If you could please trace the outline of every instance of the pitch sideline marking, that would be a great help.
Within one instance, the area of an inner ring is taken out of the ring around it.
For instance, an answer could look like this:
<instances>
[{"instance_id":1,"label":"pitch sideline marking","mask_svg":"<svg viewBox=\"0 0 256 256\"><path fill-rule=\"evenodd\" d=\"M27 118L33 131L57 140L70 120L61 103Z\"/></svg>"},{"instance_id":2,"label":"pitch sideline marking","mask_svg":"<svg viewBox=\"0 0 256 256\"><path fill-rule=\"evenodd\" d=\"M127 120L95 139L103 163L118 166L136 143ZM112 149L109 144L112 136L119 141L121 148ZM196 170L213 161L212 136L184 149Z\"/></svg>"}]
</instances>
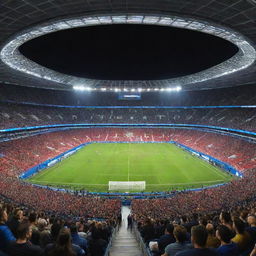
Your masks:
<instances>
[{"instance_id":1,"label":"pitch sideline marking","mask_svg":"<svg viewBox=\"0 0 256 256\"><path fill-rule=\"evenodd\" d=\"M216 173L219 177L227 179L225 178L227 178L225 174L220 171L222 170L216 170L215 166L210 165L209 167L209 163L201 162L203 166L208 167L206 168L210 169ZM214 167L215 168L210 168L210 167Z\"/></svg>"},{"instance_id":2,"label":"pitch sideline marking","mask_svg":"<svg viewBox=\"0 0 256 256\"><path fill-rule=\"evenodd\" d=\"M148 183L147 185L155 186L162 185L184 185L189 184L194 185L192 184L208 183L223 182L227 182L224 180L217 180L213 181L201 181L190 183L178 183L162 184L150 184ZM68 183L60 182L62 183L57 182L41 181L36 181L34 182L43 183L54 184L58 184L62 185L62 184L66 185L64 184L73 185L83 185L100 186L107 186L107 184L96 184L80 183ZM31 180L29 181L33 181L35 180Z\"/></svg>"},{"instance_id":3,"label":"pitch sideline marking","mask_svg":"<svg viewBox=\"0 0 256 256\"><path fill-rule=\"evenodd\" d=\"M217 175L225 180L206 181L191 182L183 183L162 184L147 184L150 185L154 186L161 185L180 185L185 184L183 185L189 184L193 185L191 184L208 183L214 183L219 181L224 182L226 182L227 177L225 174L218 170L215 169L217 168L213 166L209 166L209 164L202 161L201 164L205 167L206 167L212 171L214 171ZM103 185L105 184L97 184L79 183L68 183L58 182L40 181L41 180L37 181L32 179L29 181L36 182L40 183L39 182L51 184L68 184L87 185L92 185L98 186ZM127 176L128 174L128 182L130 179L130 142L129 145L129 149L127 167L128 171ZM37 178L41 178L41 177L46 175L50 171L52 171L52 167L47 169L41 173L36 174ZM143 175L133 175L136 176L145 176ZM190 156L193 158L193 157L191 154ZM119 176L121 175L116 175Z\"/></svg>"},{"instance_id":4,"label":"pitch sideline marking","mask_svg":"<svg viewBox=\"0 0 256 256\"><path fill-rule=\"evenodd\" d=\"M40 178L48 173L48 172L54 170L50 168L52 167L49 167L41 171L38 172L40 173L35 173L35 176L38 178Z\"/></svg>"}]
</instances>

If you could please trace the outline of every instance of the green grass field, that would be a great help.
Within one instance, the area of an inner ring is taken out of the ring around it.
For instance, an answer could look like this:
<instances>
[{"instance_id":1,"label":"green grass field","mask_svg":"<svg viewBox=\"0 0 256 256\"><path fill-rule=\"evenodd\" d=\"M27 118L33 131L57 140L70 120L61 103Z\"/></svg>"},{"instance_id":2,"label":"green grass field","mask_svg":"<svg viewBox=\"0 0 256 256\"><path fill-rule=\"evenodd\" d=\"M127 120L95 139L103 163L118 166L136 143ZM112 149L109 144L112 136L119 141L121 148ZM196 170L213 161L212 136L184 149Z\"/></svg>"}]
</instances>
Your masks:
<instances>
[{"instance_id":1,"label":"green grass field","mask_svg":"<svg viewBox=\"0 0 256 256\"><path fill-rule=\"evenodd\" d=\"M146 181L146 191L164 191L176 188L182 189L193 187L199 187L226 182L232 179L232 176L183 150L173 144L165 143L137 143L95 143L86 146L73 155L54 166L47 169L30 178L29 182L37 184L50 185L57 187L64 186L92 191L104 192L108 191L108 185L109 181Z\"/></svg>"}]
</instances>

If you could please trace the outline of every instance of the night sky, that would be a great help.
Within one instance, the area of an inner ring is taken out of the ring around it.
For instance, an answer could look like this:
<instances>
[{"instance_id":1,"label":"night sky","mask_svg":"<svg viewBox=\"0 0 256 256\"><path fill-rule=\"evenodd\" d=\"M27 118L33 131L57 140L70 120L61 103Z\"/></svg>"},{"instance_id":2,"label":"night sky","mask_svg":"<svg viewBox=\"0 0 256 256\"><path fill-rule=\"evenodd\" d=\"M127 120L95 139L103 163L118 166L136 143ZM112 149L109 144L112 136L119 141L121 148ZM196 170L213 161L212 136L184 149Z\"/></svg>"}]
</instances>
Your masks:
<instances>
[{"instance_id":1,"label":"night sky","mask_svg":"<svg viewBox=\"0 0 256 256\"><path fill-rule=\"evenodd\" d=\"M49 34L32 40L21 46L20 50L25 56L42 65L60 72L77 76L98 79L125 80L150 80L171 78L194 73L205 69L215 65L233 56L238 50L236 46L222 39L202 33L188 30L160 26L138 25L105 25L72 29Z\"/></svg>"}]
</instances>

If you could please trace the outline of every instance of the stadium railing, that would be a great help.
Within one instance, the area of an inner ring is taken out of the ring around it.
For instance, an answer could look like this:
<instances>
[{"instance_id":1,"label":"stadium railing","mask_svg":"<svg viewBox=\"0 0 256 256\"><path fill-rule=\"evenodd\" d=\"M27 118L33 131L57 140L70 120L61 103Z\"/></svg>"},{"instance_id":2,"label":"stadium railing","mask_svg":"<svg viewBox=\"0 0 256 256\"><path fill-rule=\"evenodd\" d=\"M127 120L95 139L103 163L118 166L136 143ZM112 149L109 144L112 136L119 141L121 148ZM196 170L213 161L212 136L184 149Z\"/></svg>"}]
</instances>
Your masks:
<instances>
[{"instance_id":1,"label":"stadium railing","mask_svg":"<svg viewBox=\"0 0 256 256\"><path fill-rule=\"evenodd\" d=\"M112 232L108 245L105 251L104 256L110 256L110 247L111 249L113 239L117 231L117 227L116 226Z\"/></svg>"},{"instance_id":2,"label":"stadium railing","mask_svg":"<svg viewBox=\"0 0 256 256\"><path fill-rule=\"evenodd\" d=\"M133 222L133 231L135 235L135 237L138 243L139 243L139 247L140 247L143 253L143 256L152 256L152 255L149 248L146 245L139 231L135 222Z\"/></svg>"}]
</instances>

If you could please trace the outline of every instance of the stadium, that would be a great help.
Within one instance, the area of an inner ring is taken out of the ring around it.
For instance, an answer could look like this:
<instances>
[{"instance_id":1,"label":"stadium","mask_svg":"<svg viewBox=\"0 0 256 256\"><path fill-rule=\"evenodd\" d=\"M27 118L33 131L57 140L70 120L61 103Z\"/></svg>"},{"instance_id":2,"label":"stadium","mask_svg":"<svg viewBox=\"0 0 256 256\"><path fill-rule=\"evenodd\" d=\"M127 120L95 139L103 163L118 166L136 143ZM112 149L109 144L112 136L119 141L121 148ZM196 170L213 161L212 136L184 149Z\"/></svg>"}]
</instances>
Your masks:
<instances>
[{"instance_id":1,"label":"stadium","mask_svg":"<svg viewBox=\"0 0 256 256\"><path fill-rule=\"evenodd\" d=\"M0 229L0 256L46 255L129 256L191 256L195 255L246 256L256 256L256 29L256 0L142 0L138 1L114 0L13 0L0 2Z\"/></svg>"}]
</instances>

